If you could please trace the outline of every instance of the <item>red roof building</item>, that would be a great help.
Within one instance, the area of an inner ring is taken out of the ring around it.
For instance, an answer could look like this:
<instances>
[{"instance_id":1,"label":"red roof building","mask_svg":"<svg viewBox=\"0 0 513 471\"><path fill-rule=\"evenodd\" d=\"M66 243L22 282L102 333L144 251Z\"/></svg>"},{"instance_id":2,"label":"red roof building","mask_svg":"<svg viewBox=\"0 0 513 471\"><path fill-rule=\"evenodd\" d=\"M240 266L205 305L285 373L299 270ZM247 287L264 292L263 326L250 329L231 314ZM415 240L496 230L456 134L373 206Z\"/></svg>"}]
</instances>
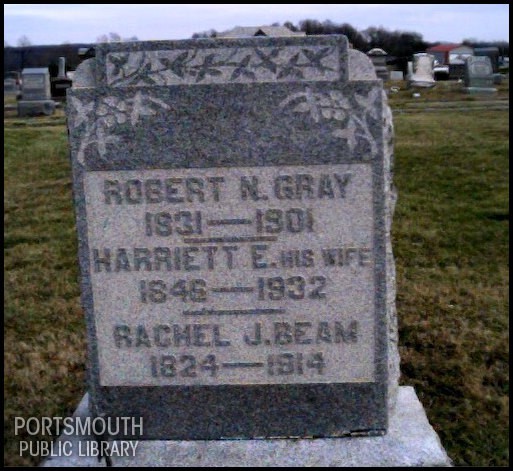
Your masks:
<instances>
[{"instance_id":1,"label":"red roof building","mask_svg":"<svg viewBox=\"0 0 513 471\"><path fill-rule=\"evenodd\" d=\"M464 64L467 57L472 56L474 52L472 47L467 46L460 44L440 44L427 49L426 52L433 55L438 64L443 65L447 65Z\"/></svg>"}]
</instances>

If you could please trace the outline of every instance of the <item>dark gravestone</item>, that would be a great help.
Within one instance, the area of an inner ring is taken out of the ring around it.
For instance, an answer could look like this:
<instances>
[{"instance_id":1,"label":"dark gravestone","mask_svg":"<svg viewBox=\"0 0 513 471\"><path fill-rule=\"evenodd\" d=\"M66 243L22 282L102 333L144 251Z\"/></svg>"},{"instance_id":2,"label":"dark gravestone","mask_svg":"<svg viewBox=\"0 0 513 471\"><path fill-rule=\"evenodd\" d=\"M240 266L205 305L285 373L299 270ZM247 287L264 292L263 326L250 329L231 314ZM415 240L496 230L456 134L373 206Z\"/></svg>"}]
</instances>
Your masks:
<instances>
[{"instance_id":1,"label":"dark gravestone","mask_svg":"<svg viewBox=\"0 0 513 471\"><path fill-rule=\"evenodd\" d=\"M59 60L57 76L51 79L51 93L53 98L57 99L62 101L66 99L66 90L72 86L72 80L67 77L66 72L66 68L65 57L59 57Z\"/></svg>"},{"instance_id":2,"label":"dark gravestone","mask_svg":"<svg viewBox=\"0 0 513 471\"><path fill-rule=\"evenodd\" d=\"M494 77L492 65L490 58L487 56L471 56L466 59L464 81L465 86L464 91L468 93L494 93L498 91L494 86Z\"/></svg>"},{"instance_id":3,"label":"dark gravestone","mask_svg":"<svg viewBox=\"0 0 513 471\"><path fill-rule=\"evenodd\" d=\"M395 398L399 372L395 310L395 279L389 232L394 199L390 175L392 126L385 95L366 56L348 49L345 36L267 38L119 43L98 45L95 58L83 64L75 76L74 87L68 91L68 111L83 297L89 340L91 412L95 415L144 417L144 439L201 439L275 437L332 437L385 434Z\"/></svg>"}]
</instances>

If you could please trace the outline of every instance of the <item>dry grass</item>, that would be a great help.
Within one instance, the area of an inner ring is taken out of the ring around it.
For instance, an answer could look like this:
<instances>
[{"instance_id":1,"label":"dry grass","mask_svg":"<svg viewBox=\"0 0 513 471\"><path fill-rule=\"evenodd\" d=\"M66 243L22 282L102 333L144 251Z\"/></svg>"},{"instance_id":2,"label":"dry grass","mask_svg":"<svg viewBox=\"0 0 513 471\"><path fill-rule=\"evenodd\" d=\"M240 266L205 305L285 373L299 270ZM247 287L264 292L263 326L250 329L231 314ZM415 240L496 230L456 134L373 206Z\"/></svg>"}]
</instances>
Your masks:
<instances>
[{"instance_id":1,"label":"dry grass","mask_svg":"<svg viewBox=\"0 0 513 471\"><path fill-rule=\"evenodd\" d=\"M447 112L396 116L395 121L397 137L395 179L400 194L394 221L394 250L397 262L397 304L400 322L400 343L402 382L415 387L432 423L448 452L457 465L487 466L506 466L509 462L509 379L508 366L509 344L509 271L508 258L509 210L508 201L509 179L509 119L506 111L477 111L470 113Z\"/></svg>"}]
</instances>

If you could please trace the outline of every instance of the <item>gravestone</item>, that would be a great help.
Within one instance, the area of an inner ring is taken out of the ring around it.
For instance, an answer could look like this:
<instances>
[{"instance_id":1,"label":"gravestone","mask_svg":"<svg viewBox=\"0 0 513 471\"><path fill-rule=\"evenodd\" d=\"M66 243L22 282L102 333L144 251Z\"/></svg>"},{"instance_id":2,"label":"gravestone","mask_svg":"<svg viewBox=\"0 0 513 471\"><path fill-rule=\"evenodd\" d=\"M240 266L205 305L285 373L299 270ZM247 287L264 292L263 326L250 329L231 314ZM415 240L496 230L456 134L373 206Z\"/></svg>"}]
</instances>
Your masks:
<instances>
[{"instance_id":1,"label":"gravestone","mask_svg":"<svg viewBox=\"0 0 513 471\"><path fill-rule=\"evenodd\" d=\"M408 83L410 81L412 76L413 76L413 61L408 61L407 64L407 68L406 79Z\"/></svg>"},{"instance_id":2,"label":"gravestone","mask_svg":"<svg viewBox=\"0 0 513 471\"><path fill-rule=\"evenodd\" d=\"M17 84L15 79L11 78L5 78L4 81L4 95L7 94L16 94L19 92L19 88Z\"/></svg>"},{"instance_id":3,"label":"gravestone","mask_svg":"<svg viewBox=\"0 0 513 471\"><path fill-rule=\"evenodd\" d=\"M375 68L377 77L385 81L389 79L390 75L387 66L387 52L380 48L373 48L367 52L368 57L370 58Z\"/></svg>"},{"instance_id":4,"label":"gravestone","mask_svg":"<svg viewBox=\"0 0 513 471\"><path fill-rule=\"evenodd\" d=\"M399 71L395 70L397 71L391 71L390 74L390 80L395 81L400 81L404 80L404 76L402 71Z\"/></svg>"},{"instance_id":5,"label":"gravestone","mask_svg":"<svg viewBox=\"0 0 513 471\"><path fill-rule=\"evenodd\" d=\"M464 91L467 93L493 93L497 92L497 89L493 87L494 83L494 77L492 65L490 58L486 56L471 56L466 59L465 66L464 82L465 86Z\"/></svg>"},{"instance_id":6,"label":"gravestone","mask_svg":"<svg viewBox=\"0 0 513 471\"><path fill-rule=\"evenodd\" d=\"M72 80L67 76L66 71L65 57L59 57L58 69L58 73L57 77L51 79L51 89L52 97L59 100L65 100L66 96L66 90L72 86Z\"/></svg>"},{"instance_id":7,"label":"gravestone","mask_svg":"<svg viewBox=\"0 0 513 471\"><path fill-rule=\"evenodd\" d=\"M408 78L408 86L416 88L430 88L436 85L433 68L434 68L434 56L426 53L413 54L412 74Z\"/></svg>"},{"instance_id":8,"label":"gravestone","mask_svg":"<svg viewBox=\"0 0 513 471\"><path fill-rule=\"evenodd\" d=\"M498 47L494 46L489 47L478 47L474 48L474 56L485 56L489 58L492 69L494 74L499 72L500 52Z\"/></svg>"},{"instance_id":9,"label":"gravestone","mask_svg":"<svg viewBox=\"0 0 513 471\"><path fill-rule=\"evenodd\" d=\"M40 68L25 68L22 72L22 96L24 100L50 100L50 78L48 68Z\"/></svg>"},{"instance_id":10,"label":"gravestone","mask_svg":"<svg viewBox=\"0 0 513 471\"><path fill-rule=\"evenodd\" d=\"M388 411L397 387L398 364L388 350L395 349L395 323L387 309L388 223L391 201L382 121L385 110L381 82L350 77L346 39L323 38L196 41L99 46L96 52L96 87L71 89L70 126L79 234L84 241L80 253L85 308L91 333L92 401L99 414L144 416L146 438L200 439L299 436L342 436L354 433L381 434L386 432Z\"/></svg>"},{"instance_id":11,"label":"gravestone","mask_svg":"<svg viewBox=\"0 0 513 471\"><path fill-rule=\"evenodd\" d=\"M58 68L58 73L57 78L62 79L63 79L67 78L66 73L66 68L65 59L67 59L63 56L61 57L59 57Z\"/></svg>"},{"instance_id":12,"label":"gravestone","mask_svg":"<svg viewBox=\"0 0 513 471\"><path fill-rule=\"evenodd\" d=\"M50 87L50 77L48 68L25 68L22 72L22 85L21 98L18 102L18 116L22 117L26 116L51 115L55 112L55 103L51 100Z\"/></svg>"},{"instance_id":13,"label":"gravestone","mask_svg":"<svg viewBox=\"0 0 513 471\"><path fill-rule=\"evenodd\" d=\"M313 438L384 437L390 427L398 394L399 363L395 309L395 278L390 233L395 196L391 181L393 124L382 85L366 55L348 48L344 36L230 39L101 44L96 48L96 57L83 63L75 75L74 87L68 92L68 117L82 284L82 300L87 320L89 343L89 413L95 416L144 417L144 439L187 447L191 440L208 440L222 455L210 455L218 464L237 451L222 439L248 439L235 442L249 451L264 446L268 461L280 438L305 439L305 451ZM150 442L149 455L156 466L170 450L156 452ZM352 444L363 447L354 462L364 462L368 443ZM389 433L388 451L396 449L398 437ZM385 442L373 442L379 456Z\"/></svg>"}]
</instances>

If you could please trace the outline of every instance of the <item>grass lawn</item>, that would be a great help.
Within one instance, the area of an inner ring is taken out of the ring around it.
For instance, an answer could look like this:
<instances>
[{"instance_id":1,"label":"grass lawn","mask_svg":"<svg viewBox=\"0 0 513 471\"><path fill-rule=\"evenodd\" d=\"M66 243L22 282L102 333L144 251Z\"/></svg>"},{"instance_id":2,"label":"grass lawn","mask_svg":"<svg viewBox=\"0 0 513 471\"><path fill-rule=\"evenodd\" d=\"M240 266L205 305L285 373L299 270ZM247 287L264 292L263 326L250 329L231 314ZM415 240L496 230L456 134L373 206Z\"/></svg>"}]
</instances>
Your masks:
<instances>
[{"instance_id":1,"label":"grass lawn","mask_svg":"<svg viewBox=\"0 0 513 471\"><path fill-rule=\"evenodd\" d=\"M509 339L508 299L509 285L509 176L509 120L507 111L475 111L471 113L446 112L396 116L396 156L395 181L399 191L393 229L393 243L397 267L397 302L399 325L402 383L414 386L434 427L455 464L478 466L506 466L509 461L509 375L508 371Z\"/></svg>"},{"instance_id":2,"label":"grass lawn","mask_svg":"<svg viewBox=\"0 0 513 471\"><path fill-rule=\"evenodd\" d=\"M509 302L509 118L508 111L479 109L470 111L446 110L423 113L420 107L416 113L395 114L395 182L399 193L392 233L397 272L397 304L400 330L401 384L414 386L441 441L456 465L485 466L509 466ZM14 417L70 416L86 390L85 379L86 358L85 324L79 298L77 248L66 130L61 109L52 117L20 119L13 113L4 116L4 465L38 465L40 458L19 457L19 441L32 438L14 435ZM427 103L446 99L465 103L471 97L440 88L423 93ZM403 90L389 97L393 110L412 103L411 91ZM499 100L509 92L508 83L501 85ZM33 436L32 440L54 438Z\"/></svg>"}]
</instances>

